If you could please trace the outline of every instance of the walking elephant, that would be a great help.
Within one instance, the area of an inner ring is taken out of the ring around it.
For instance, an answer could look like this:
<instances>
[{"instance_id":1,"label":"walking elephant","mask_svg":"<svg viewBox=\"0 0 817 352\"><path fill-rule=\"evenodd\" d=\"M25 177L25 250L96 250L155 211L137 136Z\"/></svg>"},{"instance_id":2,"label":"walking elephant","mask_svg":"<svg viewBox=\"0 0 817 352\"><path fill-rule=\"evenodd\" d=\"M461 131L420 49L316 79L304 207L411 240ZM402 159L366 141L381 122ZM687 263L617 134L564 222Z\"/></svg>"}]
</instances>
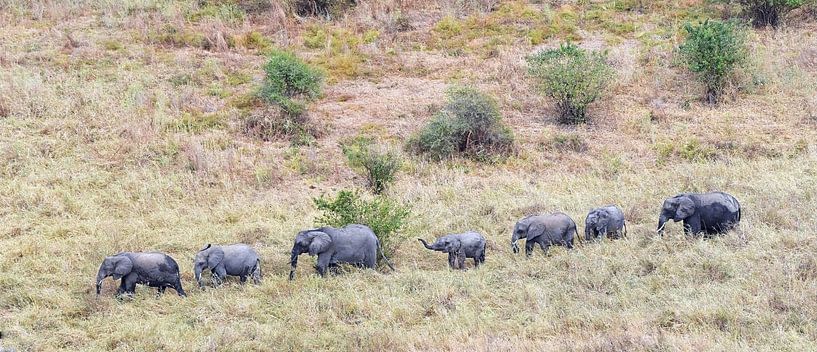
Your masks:
<instances>
[{"instance_id":1,"label":"walking elephant","mask_svg":"<svg viewBox=\"0 0 817 352\"><path fill-rule=\"evenodd\" d=\"M485 259L486 240L481 234L474 232L465 232L465 233L445 235L439 238L433 243L429 245L424 239L417 238L427 249L447 253L449 266L450 268L455 269L465 270L465 258L473 258L475 268L484 263Z\"/></svg>"},{"instance_id":2,"label":"walking elephant","mask_svg":"<svg viewBox=\"0 0 817 352\"><path fill-rule=\"evenodd\" d=\"M242 284L246 282L248 276L250 276L255 284L259 284L261 280L261 275L260 260L255 250L249 246L244 244L236 244L221 246L208 244L198 252L194 260L194 272L197 283L203 288L203 282L201 279L202 270L209 269L212 274L214 285L219 285L223 282L227 275L238 276Z\"/></svg>"},{"instance_id":3,"label":"walking elephant","mask_svg":"<svg viewBox=\"0 0 817 352\"><path fill-rule=\"evenodd\" d=\"M324 276L328 267L344 263L356 265L368 268L375 268L377 260L377 251L380 250L382 258L393 271L395 269L383 253L378 239L370 228L364 225L352 224L341 228L324 227L302 231L297 234L294 243L291 254L291 268L289 279L293 281L297 264L298 256L303 253L307 253L311 256L318 256L316 268L319 275Z\"/></svg>"},{"instance_id":4,"label":"walking elephant","mask_svg":"<svg viewBox=\"0 0 817 352\"><path fill-rule=\"evenodd\" d=\"M539 244L542 250L546 252L550 246L555 245L564 246L569 249L573 249L574 236L578 236L577 227L574 221L568 215L558 212L553 214L528 216L518 221L514 228L511 240L512 248L514 253L519 253L519 248L516 241L523 238L526 238L525 248L527 257L531 255L535 244Z\"/></svg>"},{"instance_id":5,"label":"walking elephant","mask_svg":"<svg viewBox=\"0 0 817 352\"><path fill-rule=\"evenodd\" d=\"M179 296L186 296L181 284L178 264L174 259L164 253L152 252L124 252L105 258L100 266L96 280L96 294L100 294L103 280L111 275L114 280L122 279L117 294L134 294L136 284L141 284L157 288L159 294L163 293L167 287L173 288Z\"/></svg>"},{"instance_id":6,"label":"walking elephant","mask_svg":"<svg viewBox=\"0 0 817 352\"><path fill-rule=\"evenodd\" d=\"M668 220L676 222L683 221L684 231L686 235L697 235L702 233L709 236L726 232L738 225L741 218L741 207L736 198L724 192L711 192L709 193L687 193L679 194L664 201L659 218L657 233L662 234Z\"/></svg>"},{"instance_id":7,"label":"walking elephant","mask_svg":"<svg viewBox=\"0 0 817 352\"><path fill-rule=\"evenodd\" d=\"M623 212L615 204L594 209L589 212L585 220L585 241L596 240L605 237L616 239L626 237L626 223Z\"/></svg>"}]
</instances>

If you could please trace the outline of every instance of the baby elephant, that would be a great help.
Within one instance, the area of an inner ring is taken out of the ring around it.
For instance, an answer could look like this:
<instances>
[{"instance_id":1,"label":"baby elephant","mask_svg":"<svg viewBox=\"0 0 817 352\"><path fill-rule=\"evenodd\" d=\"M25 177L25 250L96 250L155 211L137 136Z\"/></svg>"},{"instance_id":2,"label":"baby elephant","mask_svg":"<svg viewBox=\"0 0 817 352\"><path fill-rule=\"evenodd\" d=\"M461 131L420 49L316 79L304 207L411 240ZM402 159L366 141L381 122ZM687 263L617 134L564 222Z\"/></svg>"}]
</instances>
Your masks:
<instances>
[{"instance_id":1,"label":"baby elephant","mask_svg":"<svg viewBox=\"0 0 817 352\"><path fill-rule=\"evenodd\" d=\"M259 284L261 280L261 275L260 260L255 250L249 246L244 244L236 244L220 246L208 244L202 249L197 254L194 261L194 269L195 277L200 287L204 286L201 278L201 274L204 269L209 269L212 274L214 286L220 285L228 275L239 276L241 284L246 282L247 276L251 276L255 284Z\"/></svg>"},{"instance_id":2,"label":"baby elephant","mask_svg":"<svg viewBox=\"0 0 817 352\"><path fill-rule=\"evenodd\" d=\"M103 280L111 275L115 281L121 278L121 283L116 295L125 294L134 294L136 283L158 288L158 294L163 293L167 287L173 288L179 296L186 296L181 284L178 264L174 259L164 253L152 252L124 252L105 258L100 266L96 280L96 294L100 294Z\"/></svg>"},{"instance_id":3,"label":"baby elephant","mask_svg":"<svg viewBox=\"0 0 817 352\"><path fill-rule=\"evenodd\" d=\"M516 242L520 239L525 238L525 251L527 256L531 256L536 243L545 253L551 245L557 245L564 246L569 249L573 249L574 235L578 236L576 223L569 216L560 212L552 214L529 216L522 219L517 222L514 228L511 240L512 248L514 253L519 253L519 248Z\"/></svg>"},{"instance_id":4,"label":"baby elephant","mask_svg":"<svg viewBox=\"0 0 817 352\"><path fill-rule=\"evenodd\" d=\"M591 210L585 219L585 240L589 241L599 239L605 236L612 239L618 239L626 236L626 225L623 212L615 204L602 207Z\"/></svg>"},{"instance_id":5,"label":"baby elephant","mask_svg":"<svg viewBox=\"0 0 817 352\"><path fill-rule=\"evenodd\" d=\"M474 232L468 232L459 234L451 234L438 238L434 243L430 245L422 239L417 239L428 249L448 253L449 268L456 269L465 270L465 258L472 258L474 261L475 268L484 263L485 259L485 252L486 240L481 234Z\"/></svg>"}]
</instances>

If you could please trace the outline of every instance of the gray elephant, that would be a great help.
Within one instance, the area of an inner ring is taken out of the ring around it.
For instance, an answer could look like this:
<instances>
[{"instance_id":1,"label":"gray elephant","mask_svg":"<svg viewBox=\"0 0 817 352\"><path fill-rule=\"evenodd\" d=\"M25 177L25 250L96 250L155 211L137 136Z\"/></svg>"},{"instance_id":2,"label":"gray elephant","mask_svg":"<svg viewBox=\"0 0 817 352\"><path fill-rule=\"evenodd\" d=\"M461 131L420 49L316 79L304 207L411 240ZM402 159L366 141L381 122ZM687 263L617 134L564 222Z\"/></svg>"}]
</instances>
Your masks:
<instances>
[{"instance_id":1,"label":"gray elephant","mask_svg":"<svg viewBox=\"0 0 817 352\"><path fill-rule=\"evenodd\" d=\"M96 294L100 294L103 280L111 275L114 280L122 279L117 294L134 294L136 284L141 284L157 288L159 294L163 293L167 287L173 288L179 296L186 296L181 284L179 269L176 261L165 253L151 252L124 252L105 258L100 266L96 280Z\"/></svg>"},{"instance_id":2,"label":"gray elephant","mask_svg":"<svg viewBox=\"0 0 817 352\"><path fill-rule=\"evenodd\" d=\"M686 235L697 235L702 233L708 236L726 232L738 225L741 218L741 207L736 198L724 192L711 192L709 193L683 193L665 200L659 218L657 233L661 235L668 220L683 221L684 231Z\"/></svg>"},{"instance_id":3,"label":"gray elephant","mask_svg":"<svg viewBox=\"0 0 817 352\"><path fill-rule=\"evenodd\" d=\"M514 228L511 240L512 248L514 253L519 253L519 248L516 241L523 238L526 238L525 248L527 257L531 255L535 244L539 244L542 250L546 252L550 246L555 245L565 246L569 249L573 248L574 237L578 237L577 227L574 221L568 215L558 212L553 214L528 216L518 221Z\"/></svg>"},{"instance_id":4,"label":"gray elephant","mask_svg":"<svg viewBox=\"0 0 817 352\"><path fill-rule=\"evenodd\" d=\"M201 278L202 270L209 269L212 274L214 286L220 285L228 275L239 277L242 284L246 282L248 276L252 277L254 283L259 284L261 280L261 275L260 260L255 250L249 246L244 244L236 244L221 246L208 244L198 252L194 260L194 272L196 280L200 287L204 287Z\"/></svg>"},{"instance_id":5,"label":"gray elephant","mask_svg":"<svg viewBox=\"0 0 817 352\"><path fill-rule=\"evenodd\" d=\"M336 266L344 263L374 269L377 261L377 251L380 250L381 256L390 268L395 269L383 253L378 239L368 226L357 224L351 224L341 228L323 227L299 232L296 236L291 254L291 268L289 279L293 281L297 264L298 256L303 253L307 253L311 256L318 255L316 269L321 276L325 276L327 268Z\"/></svg>"},{"instance_id":6,"label":"gray elephant","mask_svg":"<svg viewBox=\"0 0 817 352\"><path fill-rule=\"evenodd\" d=\"M615 204L594 209L589 212L585 220L585 241L596 240L605 237L616 239L626 237L626 223L623 212Z\"/></svg>"},{"instance_id":7,"label":"gray elephant","mask_svg":"<svg viewBox=\"0 0 817 352\"><path fill-rule=\"evenodd\" d=\"M448 253L449 268L465 270L465 258L473 258L475 268L484 263L485 259L486 240L481 234L471 231L465 233L445 235L437 239L433 244L429 245L424 239L417 238L427 249Z\"/></svg>"}]
</instances>

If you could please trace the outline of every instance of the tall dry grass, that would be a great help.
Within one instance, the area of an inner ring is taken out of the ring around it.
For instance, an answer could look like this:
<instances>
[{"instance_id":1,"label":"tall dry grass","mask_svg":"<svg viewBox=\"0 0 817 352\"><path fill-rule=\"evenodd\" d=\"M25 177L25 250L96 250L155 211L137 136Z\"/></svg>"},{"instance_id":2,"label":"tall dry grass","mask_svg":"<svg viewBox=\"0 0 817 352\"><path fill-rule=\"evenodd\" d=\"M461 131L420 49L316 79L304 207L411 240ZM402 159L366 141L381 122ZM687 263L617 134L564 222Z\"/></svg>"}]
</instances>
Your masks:
<instances>
[{"instance_id":1,"label":"tall dry grass","mask_svg":"<svg viewBox=\"0 0 817 352\"><path fill-rule=\"evenodd\" d=\"M389 23L372 20L392 13L387 2L364 2L345 18L332 22L291 19L282 27L252 16L244 24L223 27L230 36L258 30L277 45L287 45L309 59L318 51L300 46L309 25L378 29L383 35L363 49L367 75L338 80L309 112L326 133L311 146L293 147L286 141L261 142L241 134L242 108L235 101L252 91L262 78L263 51L239 46L220 50L156 44L147 35L164 21L195 31L214 23L186 22L182 10L194 6L187 1L43 2L43 16L32 16L33 4L6 1L2 9L4 39L0 39L0 338L0 348L23 350L577 350L587 351L814 350L817 339L817 215L817 148L814 144L817 68L813 64L813 23L751 34L755 63L739 93L716 109L704 106L687 73L672 64L671 44L657 43L635 33L616 36L604 29L583 33L582 45L609 48L619 83L590 112L592 123L574 128L558 126L550 103L535 94L525 76L524 58L535 46L514 34L490 56L477 49L458 56L424 46L437 34L431 27L449 11L445 2L393 2L410 20L413 30L388 32ZM458 160L439 164L412 158L387 194L413 208L414 215L406 231L410 236L393 258L397 273L357 270L321 280L304 264L293 282L286 280L288 253L295 232L312 225L316 215L310 197L364 184L346 165L336 142L363 131L395 146L431 116L450 82L472 84L496 96L521 145L519 155L497 165ZM519 217L536 212L564 211L580 223L589 208L608 203L618 203L628 216L629 239L523 257L509 251L510 228ZM663 239L652 235L662 198L682 191L724 190L737 196L746 211L739 230L709 241L683 238L679 224L670 224ZM103 257L122 250L162 250L177 259L188 298L168 294L156 299L153 291L141 286L133 299L114 300L115 282L106 281L101 297L94 294L93 278ZM202 291L194 287L192 256L205 243L248 242L260 252L265 279L262 285L242 287L232 278L224 287ZM487 263L482 269L463 272L448 271L443 255L425 250L412 238L477 229L488 237ZM672 32L668 26L703 5L696 2L666 4L640 12L613 12L638 22L650 38ZM573 3L549 8L585 16L592 6ZM494 14L477 11L456 16L483 19ZM519 18L503 18L502 25L525 27ZM466 45L482 49L479 37ZM555 37L540 45L554 45L563 38ZM525 5L545 12L544 5Z\"/></svg>"}]
</instances>

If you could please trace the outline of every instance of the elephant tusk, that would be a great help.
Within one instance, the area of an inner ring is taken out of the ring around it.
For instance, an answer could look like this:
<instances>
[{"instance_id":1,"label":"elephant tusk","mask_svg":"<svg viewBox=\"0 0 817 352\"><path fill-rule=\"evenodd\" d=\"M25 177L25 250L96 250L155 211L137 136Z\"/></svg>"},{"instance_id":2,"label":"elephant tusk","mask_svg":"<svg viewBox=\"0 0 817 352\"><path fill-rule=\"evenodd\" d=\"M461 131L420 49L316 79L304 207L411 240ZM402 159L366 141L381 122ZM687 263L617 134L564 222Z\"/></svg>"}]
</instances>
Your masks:
<instances>
[{"instance_id":1,"label":"elephant tusk","mask_svg":"<svg viewBox=\"0 0 817 352\"><path fill-rule=\"evenodd\" d=\"M662 232L665 226L666 226L666 222L662 224L661 227L660 227L655 231L658 233Z\"/></svg>"}]
</instances>

